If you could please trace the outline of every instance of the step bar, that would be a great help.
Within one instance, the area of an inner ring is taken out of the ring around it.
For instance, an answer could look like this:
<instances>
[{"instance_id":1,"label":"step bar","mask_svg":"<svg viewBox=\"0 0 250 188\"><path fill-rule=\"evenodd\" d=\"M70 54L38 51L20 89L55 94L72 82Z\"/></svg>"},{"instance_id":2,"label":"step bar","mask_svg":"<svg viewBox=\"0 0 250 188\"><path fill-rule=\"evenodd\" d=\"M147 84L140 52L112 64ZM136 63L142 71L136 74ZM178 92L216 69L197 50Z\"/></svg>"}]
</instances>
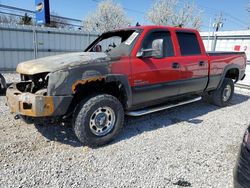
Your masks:
<instances>
[{"instance_id":1,"label":"step bar","mask_svg":"<svg viewBox=\"0 0 250 188\"><path fill-rule=\"evenodd\" d=\"M202 97L199 97L195 98L185 101L175 104L161 106L145 109L145 108L141 110L127 112L126 114L129 116L135 116L133 117L141 116L156 112L168 109L175 107L180 106L191 103L196 102L202 99Z\"/></svg>"}]
</instances>

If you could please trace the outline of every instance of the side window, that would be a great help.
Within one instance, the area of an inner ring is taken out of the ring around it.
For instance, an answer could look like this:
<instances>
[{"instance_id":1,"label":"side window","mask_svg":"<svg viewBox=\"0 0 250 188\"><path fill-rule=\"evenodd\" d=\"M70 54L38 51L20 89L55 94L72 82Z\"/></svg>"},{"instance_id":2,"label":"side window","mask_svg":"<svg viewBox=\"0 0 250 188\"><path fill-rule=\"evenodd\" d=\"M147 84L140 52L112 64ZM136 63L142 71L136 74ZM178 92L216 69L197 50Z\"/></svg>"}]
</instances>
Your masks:
<instances>
[{"instance_id":1,"label":"side window","mask_svg":"<svg viewBox=\"0 0 250 188\"><path fill-rule=\"evenodd\" d=\"M163 46L159 46L159 48L163 48L163 57L169 57L174 56L174 51L172 42L170 33L166 31L155 31L157 32L150 33L150 35L146 37L143 43L142 48L145 49L150 49L156 46L158 46L159 42L159 41L163 40Z\"/></svg>"},{"instance_id":2,"label":"side window","mask_svg":"<svg viewBox=\"0 0 250 188\"><path fill-rule=\"evenodd\" d=\"M121 43L121 37L115 36L108 38L103 40L98 43L94 49L95 52L107 52L111 50L109 49L112 49L120 45Z\"/></svg>"},{"instance_id":3,"label":"side window","mask_svg":"<svg viewBox=\"0 0 250 188\"><path fill-rule=\"evenodd\" d=\"M181 55L185 56L190 55L197 55L201 54L200 46L199 45L196 34L194 33L176 32L181 52Z\"/></svg>"}]
</instances>

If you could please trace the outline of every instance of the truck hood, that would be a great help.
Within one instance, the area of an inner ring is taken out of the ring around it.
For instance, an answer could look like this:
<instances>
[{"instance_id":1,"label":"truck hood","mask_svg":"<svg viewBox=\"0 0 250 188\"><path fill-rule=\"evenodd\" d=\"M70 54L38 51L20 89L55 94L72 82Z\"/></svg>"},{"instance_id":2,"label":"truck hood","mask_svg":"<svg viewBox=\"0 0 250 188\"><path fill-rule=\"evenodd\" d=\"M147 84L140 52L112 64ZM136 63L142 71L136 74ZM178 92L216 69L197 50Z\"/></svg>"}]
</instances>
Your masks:
<instances>
[{"instance_id":1,"label":"truck hood","mask_svg":"<svg viewBox=\"0 0 250 188\"><path fill-rule=\"evenodd\" d=\"M51 56L33 60L28 61L24 62L18 64L17 69L16 71L21 74L32 75L40 73L49 72L51 72L62 69L66 67L69 67L78 65L92 63L90 62L104 60L107 58L107 54L99 52L98 53L94 52L76 52L78 53L60 54L62 55Z\"/></svg>"}]
</instances>

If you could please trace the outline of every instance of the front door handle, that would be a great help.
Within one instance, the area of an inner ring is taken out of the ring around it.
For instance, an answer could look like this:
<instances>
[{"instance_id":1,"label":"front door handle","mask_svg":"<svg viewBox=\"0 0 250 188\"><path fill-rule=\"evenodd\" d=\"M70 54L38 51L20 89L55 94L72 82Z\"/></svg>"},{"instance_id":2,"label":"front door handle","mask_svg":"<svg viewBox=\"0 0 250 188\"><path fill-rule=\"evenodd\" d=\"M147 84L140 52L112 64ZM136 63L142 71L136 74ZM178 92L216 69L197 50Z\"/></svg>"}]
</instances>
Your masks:
<instances>
[{"instance_id":1,"label":"front door handle","mask_svg":"<svg viewBox=\"0 0 250 188\"><path fill-rule=\"evenodd\" d=\"M180 67L179 63L175 62L172 64L172 68L175 69L179 69Z\"/></svg>"},{"instance_id":2,"label":"front door handle","mask_svg":"<svg viewBox=\"0 0 250 188\"><path fill-rule=\"evenodd\" d=\"M199 64L199 66L204 66L205 64L205 62L204 61L200 61Z\"/></svg>"}]
</instances>

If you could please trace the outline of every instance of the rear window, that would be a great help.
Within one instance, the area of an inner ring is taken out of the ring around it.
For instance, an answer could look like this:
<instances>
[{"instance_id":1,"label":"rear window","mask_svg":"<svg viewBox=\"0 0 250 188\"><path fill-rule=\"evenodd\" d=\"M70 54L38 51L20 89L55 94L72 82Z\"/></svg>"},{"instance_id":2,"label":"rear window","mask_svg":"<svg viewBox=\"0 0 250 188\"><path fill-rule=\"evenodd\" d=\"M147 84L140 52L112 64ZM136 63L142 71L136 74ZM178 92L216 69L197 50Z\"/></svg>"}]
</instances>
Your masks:
<instances>
[{"instance_id":1,"label":"rear window","mask_svg":"<svg viewBox=\"0 0 250 188\"><path fill-rule=\"evenodd\" d=\"M200 46L199 45L196 34L194 33L176 32L181 52L181 55L185 56L190 55L197 55L201 54Z\"/></svg>"}]
</instances>

